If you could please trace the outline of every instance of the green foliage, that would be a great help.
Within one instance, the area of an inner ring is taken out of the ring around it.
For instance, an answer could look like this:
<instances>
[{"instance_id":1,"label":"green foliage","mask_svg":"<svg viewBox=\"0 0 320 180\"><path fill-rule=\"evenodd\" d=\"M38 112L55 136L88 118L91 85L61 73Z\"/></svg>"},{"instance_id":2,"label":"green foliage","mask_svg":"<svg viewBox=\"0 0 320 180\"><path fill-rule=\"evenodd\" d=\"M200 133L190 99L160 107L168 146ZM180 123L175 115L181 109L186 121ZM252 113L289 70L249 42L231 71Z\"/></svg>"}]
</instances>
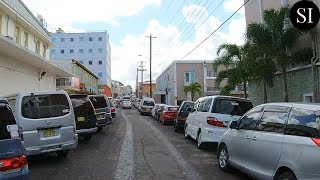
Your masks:
<instances>
[{"instance_id":1,"label":"green foliage","mask_svg":"<svg viewBox=\"0 0 320 180\"><path fill-rule=\"evenodd\" d=\"M185 94L187 95L188 92L191 92L191 96L193 102L194 98L194 97L196 93L200 95L202 94L202 88L201 84L198 83L198 82L194 82L192 83L188 86L185 86L184 89Z\"/></svg>"}]
</instances>

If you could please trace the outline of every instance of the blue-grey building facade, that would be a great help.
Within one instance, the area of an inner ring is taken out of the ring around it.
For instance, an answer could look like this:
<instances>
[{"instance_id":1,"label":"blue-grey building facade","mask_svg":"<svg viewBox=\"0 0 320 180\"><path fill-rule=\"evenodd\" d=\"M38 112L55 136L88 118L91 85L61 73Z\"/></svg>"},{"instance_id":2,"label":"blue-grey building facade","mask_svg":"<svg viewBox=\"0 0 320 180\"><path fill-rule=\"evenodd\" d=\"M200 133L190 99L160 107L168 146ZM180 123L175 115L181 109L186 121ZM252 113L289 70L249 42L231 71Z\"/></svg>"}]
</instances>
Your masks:
<instances>
[{"instance_id":1,"label":"blue-grey building facade","mask_svg":"<svg viewBox=\"0 0 320 180\"><path fill-rule=\"evenodd\" d=\"M74 33L65 33L63 30L59 29L56 33L52 33L51 39L55 46L50 51L50 59L77 59L85 66L97 76L99 77L99 85L106 85L111 89L111 49L109 39L109 35L107 31L103 32L96 32Z\"/></svg>"}]
</instances>

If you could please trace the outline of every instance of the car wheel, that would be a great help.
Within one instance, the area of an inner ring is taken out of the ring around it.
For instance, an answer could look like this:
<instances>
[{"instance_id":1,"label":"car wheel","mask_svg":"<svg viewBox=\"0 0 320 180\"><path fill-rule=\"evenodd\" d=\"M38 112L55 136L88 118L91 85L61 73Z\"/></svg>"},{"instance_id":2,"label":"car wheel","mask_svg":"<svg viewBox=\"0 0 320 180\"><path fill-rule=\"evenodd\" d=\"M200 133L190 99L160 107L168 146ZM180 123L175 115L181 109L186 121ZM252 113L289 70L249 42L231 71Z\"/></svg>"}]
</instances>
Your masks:
<instances>
[{"instance_id":1,"label":"car wheel","mask_svg":"<svg viewBox=\"0 0 320 180\"><path fill-rule=\"evenodd\" d=\"M222 171L227 172L230 170L229 160L229 156L227 148L223 143L219 149L218 159L218 163L219 167Z\"/></svg>"},{"instance_id":2,"label":"car wheel","mask_svg":"<svg viewBox=\"0 0 320 180\"><path fill-rule=\"evenodd\" d=\"M89 141L91 140L92 136L92 134L88 134L84 136L84 140Z\"/></svg>"},{"instance_id":3,"label":"car wheel","mask_svg":"<svg viewBox=\"0 0 320 180\"><path fill-rule=\"evenodd\" d=\"M297 179L293 173L289 171L287 171L280 173L280 175L275 179L278 180L297 180Z\"/></svg>"},{"instance_id":4,"label":"car wheel","mask_svg":"<svg viewBox=\"0 0 320 180\"><path fill-rule=\"evenodd\" d=\"M185 125L184 132L184 136L186 139L190 139L190 137L187 132L188 125L186 123Z\"/></svg>"},{"instance_id":5,"label":"car wheel","mask_svg":"<svg viewBox=\"0 0 320 180\"><path fill-rule=\"evenodd\" d=\"M203 149L202 136L201 130L200 130L197 137L197 145L198 149Z\"/></svg>"},{"instance_id":6,"label":"car wheel","mask_svg":"<svg viewBox=\"0 0 320 180\"><path fill-rule=\"evenodd\" d=\"M97 132L101 132L103 129L102 125L101 127L100 125L97 130Z\"/></svg>"},{"instance_id":7,"label":"car wheel","mask_svg":"<svg viewBox=\"0 0 320 180\"><path fill-rule=\"evenodd\" d=\"M65 151L60 151L56 152L57 156L59 159L66 158L68 155L69 151L67 150L63 150Z\"/></svg>"}]
</instances>

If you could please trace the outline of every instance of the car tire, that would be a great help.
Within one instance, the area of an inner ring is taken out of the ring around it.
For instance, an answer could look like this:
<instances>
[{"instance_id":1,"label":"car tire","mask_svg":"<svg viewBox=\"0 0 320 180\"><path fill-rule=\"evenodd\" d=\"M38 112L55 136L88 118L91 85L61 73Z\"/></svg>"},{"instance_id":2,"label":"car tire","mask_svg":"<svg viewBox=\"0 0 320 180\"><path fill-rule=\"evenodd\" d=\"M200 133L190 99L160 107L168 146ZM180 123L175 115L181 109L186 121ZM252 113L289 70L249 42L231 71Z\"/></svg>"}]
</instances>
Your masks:
<instances>
[{"instance_id":1,"label":"car tire","mask_svg":"<svg viewBox=\"0 0 320 180\"><path fill-rule=\"evenodd\" d=\"M92 134L88 134L84 136L84 140L86 141L90 141L92 137Z\"/></svg>"},{"instance_id":2,"label":"car tire","mask_svg":"<svg viewBox=\"0 0 320 180\"><path fill-rule=\"evenodd\" d=\"M293 173L289 171L285 171L281 173L280 173L278 177L277 176L276 180L297 180L297 179Z\"/></svg>"},{"instance_id":3,"label":"car tire","mask_svg":"<svg viewBox=\"0 0 320 180\"><path fill-rule=\"evenodd\" d=\"M197 145L198 149L203 149L204 147L204 145L202 141L202 136L201 129L198 133L197 138Z\"/></svg>"},{"instance_id":4,"label":"car tire","mask_svg":"<svg viewBox=\"0 0 320 180\"><path fill-rule=\"evenodd\" d=\"M218 156L218 165L221 170L225 172L229 172L230 171L229 156L228 151L226 145L222 144L220 148L219 147Z\"/></svg>"},{"instance_id":5,"label":"car tire","mask_svg":"<svg viewBox=\"0 0 320 180\"><path fill-rule=\"evenodd\" d=\"M189 125L185 124L184 131L184 136L186 139L190 139L190 135L187 134L187 130L188 126Z\"/></svg>"},{"instance_id":6,"label":"car tire","mask_svg":"<svg viewBox=\"0 0 320 180\"><path fill-rule=\"evenodd\" d=\"M97 132L101 132L103 129L102 125L101 127L100 125L97 130Z\"/></svg>"},{"instance_id":7,"label":"car tire","mask_svg":"<svg viewBox=\"0 0 320 180\"><path fill-rule=\"evenodd\" d=\"M58 158L61 159L66 158L68 155L69 151L68 150L64 150L62 151L57 151L56 153Z\"/></svg>"}]
</instances>

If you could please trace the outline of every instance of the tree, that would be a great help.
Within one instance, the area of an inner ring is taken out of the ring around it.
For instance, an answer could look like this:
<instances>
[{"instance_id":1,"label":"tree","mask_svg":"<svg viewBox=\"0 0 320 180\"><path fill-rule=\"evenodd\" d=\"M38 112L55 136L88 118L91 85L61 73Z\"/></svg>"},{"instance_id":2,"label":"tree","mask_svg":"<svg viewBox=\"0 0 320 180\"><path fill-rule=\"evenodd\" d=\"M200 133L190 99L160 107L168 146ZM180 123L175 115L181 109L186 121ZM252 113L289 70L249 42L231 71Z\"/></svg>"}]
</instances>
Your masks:
<instances>
[{"instance_id":1,"label":"tree","mask_svg":"<svg viewBox=\"0 0 320 180\"><path fill-rule=\"evenodd\" d=\"M263 54L264 59L271 60L267 62L272 62L272 66L275 66L276 70L282 74L283 84L284 101L288 102L287 71L288 69L298 62L294 59L303 59L303 61L307 61L306 60L305 52L309 52L309 50L305 50L299 49L294 52L291 52L292 48L295 42L305 33L289 25L289 17L290 7L283 7L279 10L272 9L264 11L264 23L253 23L248 25L247 32L247 38L249 43L256 45L259 50L263 50Z\"/></svg>"},{"instance_id":2,"label":"tree","mask_svg":"<svg viewBox=\"0 0 320 180\"><path fill-rule=\"evenodd\" d=\"M192 83L188 86L185 86L184 89L185 94L187 95L188 92L192 93L191 94L191 99L193 102L194 98L194 97L196 93L200 95L202 94L202 88L201 84L198 83L198 82L194 82Z\"/></svg>"},{"instance_id":3,"label":"tree","mask_svg":"<svg viewBox=\"0 0 320 180\"><path fill-rule=\"evenodd\" d=\"M244 46L239 46L235 44L224 44L220 45L217 51L217 55L219 56L215 61L214 66L214 70L217 71L218 67L221 65L225 66L228 69L220 71L216 80L216 87L220 87L221 82L226 78L228 79L228 84L221 89L221 94L229 94L236 86L237 85L243 83L244 91L245 98L247 98L247 89L246 82L248 81L249 77L249 73L247 69L246 64L244 59L246 51L248 48L249 44L243 45Z\"/></svg>"}]
</instances>

